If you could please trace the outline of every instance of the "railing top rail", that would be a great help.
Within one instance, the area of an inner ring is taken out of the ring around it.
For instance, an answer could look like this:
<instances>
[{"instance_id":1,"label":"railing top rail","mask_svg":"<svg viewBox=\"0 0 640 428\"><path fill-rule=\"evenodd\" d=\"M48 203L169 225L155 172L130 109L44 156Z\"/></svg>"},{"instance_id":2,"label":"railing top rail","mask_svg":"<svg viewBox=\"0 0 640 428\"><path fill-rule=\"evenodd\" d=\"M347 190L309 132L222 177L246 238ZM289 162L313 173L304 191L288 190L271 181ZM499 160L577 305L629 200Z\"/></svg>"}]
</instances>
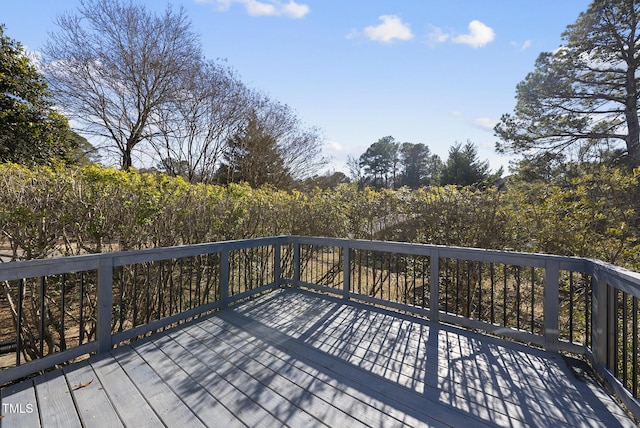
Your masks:
<instances>
[{"instance_id":1,"label":"railing top rail","mask_svg":"<svg viewBox=\"0 0 640 428\"><path fill-rule=\"evenodd\" d=\"M454 258L475 261L490 262L535 267L544 267L547 262L551 261L558 262L561 269L583 272L589 272L588 266L591 261L585 258L537 253L529 253L512 251L450 246L389 241L363 240L340 238L327 238L304 236L291 236L287 239L301 244L333 246L345 246L356 249L393 252L406 254L431 255L436 251L441 258Z\"/></svg>"},{"instance_id":2,"label":"railing top rail","mask_svg":"<svg viewBox=\"0 0 640 428\"><path fill-rule=\"evenodd\" d=\"M287 237L283 236L273 237L257 238L169 247L106 253L56 257L44 259L0 263L0 281L4 281L74 272L93 270L97 269L101 260L111 259L113 266L117 266L176 258L180 258L223 251L230 251L264 245L280 244L286 242Z\"/></svg>"},{"instance_id":3,"label":"railing top rail","mask_svg":"<svg viewBox=\"0 0 640 428\"><path fill-rule=\"evenodd\" d=\"M440 257L532 267L543 267L549 262L558 262L560 269L591 274L619 289L640 299L640 273L635 272L597 260L575 257L523 252L400 242L302 236L275 236L179 246L119 252L60 257L16 262L0 263L0 281L42 276L97 269L101 259L111 259L114 266L186 257L223 251L230 251L264 245L295 243L312 245L337 246L357 249L429 256L436 254Z\"/></svg>"},{"instance_id":4,"label":"railing top rail","mask_svg":"<svg viewBox=\"0 0 640 428\"><path fill-rule=\"evenodd\" d=\"M619 289L635 297L640 299L640 273L636 272L598 260L593 259L589 259L589 264L590 270L588 273L592 274L598 280L604 281L618 289Z\"/></svg>"}]
</instances>

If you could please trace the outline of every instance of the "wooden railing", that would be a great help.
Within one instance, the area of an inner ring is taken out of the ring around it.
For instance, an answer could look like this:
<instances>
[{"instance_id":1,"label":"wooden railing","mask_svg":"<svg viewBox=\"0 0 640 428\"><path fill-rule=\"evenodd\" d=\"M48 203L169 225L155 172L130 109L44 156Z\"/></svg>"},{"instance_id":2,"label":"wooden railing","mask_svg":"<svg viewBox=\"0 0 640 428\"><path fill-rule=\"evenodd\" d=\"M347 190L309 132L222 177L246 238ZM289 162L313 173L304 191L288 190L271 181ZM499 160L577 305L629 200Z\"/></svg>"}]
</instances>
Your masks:
<instances>
[{"instance_id":1,"label":"wooden railing","mask_svg":"<svg viewBox=\"0 0 640 428\"><path fill-rule=\"evenodd\" d=\"M595 369L635 415L640 416L638 373L640 369L639 354L638 300L640 296L640 274L591 259L503 251L388 242L309 237L283 236L177 247L0 264L0 280L5 288L0 305L0 314L5 314L0 325L0 344L12 351L4 356L0 385L88 354L104 352L123 343L282 286L304 287L441 321L496 334L551 350L586 355Z\"/></svg>"}]
</instances>

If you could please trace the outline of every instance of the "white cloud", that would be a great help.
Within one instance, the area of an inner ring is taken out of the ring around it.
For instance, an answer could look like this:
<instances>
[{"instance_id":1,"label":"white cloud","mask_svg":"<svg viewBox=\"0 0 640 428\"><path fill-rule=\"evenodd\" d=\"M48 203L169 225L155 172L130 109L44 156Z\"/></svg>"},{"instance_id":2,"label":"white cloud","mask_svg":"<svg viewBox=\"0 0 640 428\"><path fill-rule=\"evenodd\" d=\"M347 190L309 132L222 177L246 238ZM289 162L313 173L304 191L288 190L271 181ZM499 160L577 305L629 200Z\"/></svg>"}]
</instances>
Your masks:
<instances>
[{"instance_id":1,"label":"white cloud","mask_svg":"<svg viewBox=\"0 0 640 428\"><path fill-rule=\"evenodd\" d=\"M302 18L310 12L310 7L305 4L296 3L294 0L290 0L286 3L279 0L265 0L261 1L257 0L194 0L198 3L202 3L213 4L219 11L226 11L234 4L240 4L244 6L248 14L252 16L283 16L295 19Z\"/></svg>"},{"instance_id":2,"label":"white cloud","mask_svg":"<svg viewBox=\"0 0 640 428\"><path fill-rule=\"evenodd\" d=\"M479 117L481 118L476 118L472 121L475 126L481 129L488 131L493 131L493 129L498 122L497 120L491 118L483 117Z\"/></svg>"},{"instance_id":3,"label":"white cloud","mask_svg":"<svg viewBox=\"0 0 640 428\"><path fill-rule=\"evenodd\" d=\"M344 148L341 144L335 141L326 141L324 144L324 149L329 152L341 152L345 149Z\"/></svg>"},{"instance_id":4,"label":"white cloud","mask_svg":"<svg viewBox=\"0 0 640 428\"><path fill-rule=\"evenodd\" d=\"M484 46L495 39L495 34L494 30L478 20L473 20L468 24L469 33L457 36L451 40L455 43L465 44L473 48L476 48Z\"/></svg>"},{"instance_id":5,"label":"white cloud","mask_svg":"<svg viewBox=\"0 0 640 428\"><path fill-rule=\"evenodd\" d=\"M515 47L518 48L519 51L524 51L528 49L532 46L532 40L527 40L523 42L522 43L513 41L509 43L511 44L510 45Z\"/></svg>"},{"instance_id":6,"label":"white cloud","mask_svg":"<svg viewBox=\"0 0 640 428\"><path fill-rule=\"evenodd\" d=\"M442 43L446 42L450 38L450 34L445 33L440 27L431 26L431 31L427 35L428 44L432 46Z\"/></svg>"},{"instance_id":7,"label":"white cloud","mask_svg":"<svg viewBox=\"0 0 640 428\"><path fill-rule=\"evenodd\" d=\"M390 43L397 39L398 40L409 40L414 37L408 24L403 23L397 15L383 15L378 18L383 22L376 26L366 26L363 32L366 37L374 41L385 43Z\"/></svg>"}]
</instances>

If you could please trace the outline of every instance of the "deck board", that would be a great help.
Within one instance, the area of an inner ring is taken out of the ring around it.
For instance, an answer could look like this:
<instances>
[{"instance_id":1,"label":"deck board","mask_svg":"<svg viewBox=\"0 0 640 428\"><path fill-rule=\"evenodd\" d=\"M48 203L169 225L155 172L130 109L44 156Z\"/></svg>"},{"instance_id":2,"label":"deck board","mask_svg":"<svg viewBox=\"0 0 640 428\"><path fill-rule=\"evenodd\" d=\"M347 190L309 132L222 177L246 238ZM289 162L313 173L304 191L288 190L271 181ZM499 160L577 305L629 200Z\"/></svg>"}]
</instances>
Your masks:
<instances>
[{"instance_id":1,"label":"deck board","mask_svg":"<svg viewBox=\"0 0 640 428\"><path fill-rule=\"evenodd\" d=\"M119 419L118 415L104 389L101 385L97 375L87 360L71 365L64 369L64 373L71 390L81 421L84 426L103 427L111 427L115 428L123 426Z\"/></svg>"},{"instance_id":2,"label":"deck board","mask_svg":"<svg viewBox=\"0 0 640 428\"><path fill-rule=\"evenodd\" d=\"M47 373L34 379L39 413L42 426L62 426L72 428L77 427L81 427L80 419L75 407L72 396L65 377L62 370L55 370Z\"/></svg>"},{"instance_id":3,"label":"deck board","mask_svg":"<svg viewBox=\"0 0 640 428\"><path fill-rule=\"evenodd\" d=\"M153 427L162 426L161 421L135 385L127 375L111 354L107 354L94 357L89 360L92 367L103 389L117 413L121 423L126 426Z\"/></svg>"},{"instance_id":4,"label":"deck board","mask_svg":"<svg viewBox=\"0 0 640 428\"><path fill-rule=\"evenodd\" d=\"M285 289L133 343L87 360L1 390L2 403L36 404L36 411L27 415L3 412L2 426L34 426L33 421L41 421L43 427L74 424L88 426L204 426L237 427L406 426L533 426L537 427L576 426L631 427L635 425L604 389L585 373L569 367L562 356L450 326L435 324L397 313L300 290Z\"/></svg>"}]
</instances>

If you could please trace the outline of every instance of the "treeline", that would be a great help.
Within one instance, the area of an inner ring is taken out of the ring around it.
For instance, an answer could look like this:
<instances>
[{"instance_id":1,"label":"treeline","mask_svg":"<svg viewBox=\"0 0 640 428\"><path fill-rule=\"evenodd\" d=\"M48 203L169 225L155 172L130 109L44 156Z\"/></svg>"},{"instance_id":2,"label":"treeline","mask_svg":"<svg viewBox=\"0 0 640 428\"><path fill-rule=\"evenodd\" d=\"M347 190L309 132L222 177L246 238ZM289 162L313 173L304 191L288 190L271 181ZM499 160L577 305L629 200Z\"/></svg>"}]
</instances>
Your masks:
<instances>
[{"instance_id":1,"label":"treeline","mask_svg":"<svg viewBox=\"0 0 640 428\"><path fill-rule=\"evenodd\" d=\"M187 183L184 179L157 173L128 172L94 166L74 168L28 167L3 163L0 167L0 228L3 237L1 254L4 261L176 245L285 234L393 240L434 244L517 250L592 257L634 269L640 269L640 223L637 213L638 177L605 167L600 167L573 180L570 185L555 185L547 183L510 183L507 190L451 186L430 186L417 189L358 189L356 184L341 184L334 188L309 192L275 190L269 187L253 188L243 183L226 186Z\"/></svg>"},{"instance_id":2,"label":"treeline","mask_svg":"<svg viewBox=\"0 0 640 428\"><path fill-rule=\"evenodd\" d=\"M395 189L405 186L412 189L416 189L425 186L449 185L470 186L477 188L485 188L496 184L501 179L503 172L502 168L495 172L490 171L488 162L479 160L477 146L469 140L464 144L457 142L449 148L448 158L444 162L437 154L433 154L428 146L422 143L398 142L391 136L386 136L371 144L359 158L349 158L348 164L352 178L362 187L369 186L376 188L391 188Z\"/></svg>"}]
</instances>

